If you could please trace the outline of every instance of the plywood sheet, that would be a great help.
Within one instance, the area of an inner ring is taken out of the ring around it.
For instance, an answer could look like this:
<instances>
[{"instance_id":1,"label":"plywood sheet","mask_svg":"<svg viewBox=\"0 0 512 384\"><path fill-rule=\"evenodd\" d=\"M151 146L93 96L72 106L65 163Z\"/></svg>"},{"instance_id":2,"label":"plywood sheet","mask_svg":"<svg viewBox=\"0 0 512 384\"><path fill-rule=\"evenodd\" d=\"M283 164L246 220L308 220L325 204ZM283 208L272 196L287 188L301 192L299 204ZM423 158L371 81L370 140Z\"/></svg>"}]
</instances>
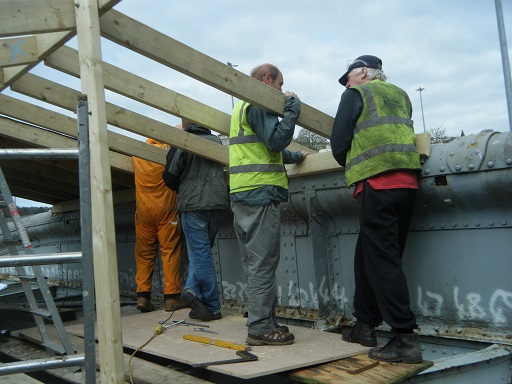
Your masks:
<instances>
[{"instance_id":1,"label":"plywood sheet","mask_svg":"<svg viewBox=\"0 0 512 384\"><path fill-rule=\"evenodd\" d=\"M207 369L224 374L245 379L253 378L296 369L344 358L368 352L369 348L356 344L343 342L340 335L296 326L288 326L296 338L295 344L287 346L272 346L252 347L250 352L259 357L258 361L207 366ZM205 323L211 331L218 332L218 334L210 334L193 330L198 326L178 326L167 329L163 334L157 336L144 347L141 351L191 365L208 362L237 358L235 350L215 346L187 340L182 337L186 334L190 334L208 337L237 344L245 344L247 329L245 325L246 318L224 313L223 319ZM122 325L123 345L133 349L137 349L146 343L154 334L154 328L160 322L169 318L169 313L162 311L155 311L148 313L122 317ZM188 318L188 308L175 312L170 320L186 320L190 322L199 322ZM69 333L80 335L84 334L82 325L74 325L65 328Z\"/></svg>"}]
</instances>

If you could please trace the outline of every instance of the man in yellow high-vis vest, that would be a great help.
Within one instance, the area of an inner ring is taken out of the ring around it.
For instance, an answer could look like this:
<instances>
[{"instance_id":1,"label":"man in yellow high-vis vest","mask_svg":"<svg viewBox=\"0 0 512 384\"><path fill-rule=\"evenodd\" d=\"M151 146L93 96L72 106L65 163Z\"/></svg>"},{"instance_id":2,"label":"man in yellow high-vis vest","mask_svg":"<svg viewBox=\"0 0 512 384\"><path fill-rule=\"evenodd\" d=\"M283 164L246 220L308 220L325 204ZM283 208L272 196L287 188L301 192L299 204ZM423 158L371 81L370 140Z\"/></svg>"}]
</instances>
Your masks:
<instances>
[{"instance_id":1,"label":"man in yellow high-vis vest","mask_svg":"<svg viewBox=\"0 0 512 384\"><path fill-rule=\"evenodd\" d=\"M415 144L416 137L413 126L411 102L406 92L392 84L387 83L380 58L370 55L363 55L351 62L339 82L347 88L342 95L333 126L331 141L332 154L339 164L345 167L345 176L348 186L356 186L353 195L357 200L360 227L354 258L355 283L354 306L355 325L342 331L342 340L372 347L368 356L377 360L408 363L422 363L422 355L418 335L413 331L417 327L416 318L411 309L407 280L402 268L402 259L415 204L418 186L418 173L421 169L420 160ZM383 347L377 347L376 328L384 320L395 333L394 337Z\"/></svg>"},{"instance_id":2,"label":"man in yellow high-vis vest","mask_svg":"<svg viewBox=\"0 0 512 384\"><path fill-rule=\"evenodd\" d=\"M242 263L247 280L248 310L248 336L246 342L250 345L283 345L292 344L295 338L286 326L277 324L275 309L277 302L277 283L275 273L279 262L280 250L280 203L288 200L288 181L284 163L296 163L301 161L309 154L305 151L291 152L285 149L292 140L297 119L300 113L300 101L296 94L286 91L283 119L279 120L278 116L241 100L234 107L231 120L229 148L230 197L234 218L234 227L239 243ZM251 76L277 90L282 92L283 76L279 69L271 64L262 64L251 71Z\"/></svg>"}]
</instances>

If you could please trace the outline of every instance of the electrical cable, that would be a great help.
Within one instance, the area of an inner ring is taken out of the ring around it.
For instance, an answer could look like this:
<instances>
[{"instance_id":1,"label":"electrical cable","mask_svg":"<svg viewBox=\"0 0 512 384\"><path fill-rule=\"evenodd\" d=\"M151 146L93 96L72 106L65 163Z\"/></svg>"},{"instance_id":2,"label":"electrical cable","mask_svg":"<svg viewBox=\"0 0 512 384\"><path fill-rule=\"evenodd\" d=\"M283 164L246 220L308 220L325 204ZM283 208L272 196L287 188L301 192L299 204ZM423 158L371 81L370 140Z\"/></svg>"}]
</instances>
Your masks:
<instances>
[{"instance_id":1,"label":"electrical cable","mask_svg":"<svg viewBox=\"0 0 512 384\"><path fill-rule=\"evenodd\" d=\"M163 333L164 329L163 324L169 321L174 313L174 310L169 317L161 324L157 324L154 328L154 333L147 342L146 342L135 350L130 357L128 364L128 371L130 379L130 384L135 384L134 383L131 371L131 361L135 354L147 345L157 336Z\"/></svg>"}]
</instances>

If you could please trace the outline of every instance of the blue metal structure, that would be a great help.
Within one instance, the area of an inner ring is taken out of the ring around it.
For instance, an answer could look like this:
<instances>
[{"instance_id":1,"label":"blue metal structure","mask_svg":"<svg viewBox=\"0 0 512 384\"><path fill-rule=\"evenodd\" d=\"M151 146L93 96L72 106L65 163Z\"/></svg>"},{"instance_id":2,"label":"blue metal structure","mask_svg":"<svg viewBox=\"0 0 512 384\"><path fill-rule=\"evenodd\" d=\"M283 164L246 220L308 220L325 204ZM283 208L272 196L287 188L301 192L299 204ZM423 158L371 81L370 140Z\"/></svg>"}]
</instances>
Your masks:
<instances>
[{"instance_id":1,"label":"blue metal structure","mask_svg":"<svg viewBox=\"0 0 512 384\"><path fill-rule=\"evenodd\" d=\"M418 317L425 359L433 359L436 365L409 381L481 383L486 382L510 383L512 379L512 277L512 133L486 132L431 146L431 155L423 162L417 205L404 258L404 268L408 279L413 309ZM344 174L341 170L290 179L290 200L282 206L281 241L281 260L278 271L279 316L292 323L302 324L333 331L352 321L353 271L353 254L358 233L356 204L345 184ZM56 214L48 212L23 218L36 253L80 252L80 219L78 211ZM230 212L226 212L213 252L219 282L225 307L242 308L245 295L245 284ZM120 291L124 294L135 296L134 229L134 202L115 206ZM57 279L64 288L81 288L82 272L76 264L48 266L44 273L51 279ZM162 277L158 275L154 282L154 293L162 295ZM389 329L384 326L380 329L380 336L385 338ZM10 273L4 268L0 273Z\"/></svg>"}]
</instances>

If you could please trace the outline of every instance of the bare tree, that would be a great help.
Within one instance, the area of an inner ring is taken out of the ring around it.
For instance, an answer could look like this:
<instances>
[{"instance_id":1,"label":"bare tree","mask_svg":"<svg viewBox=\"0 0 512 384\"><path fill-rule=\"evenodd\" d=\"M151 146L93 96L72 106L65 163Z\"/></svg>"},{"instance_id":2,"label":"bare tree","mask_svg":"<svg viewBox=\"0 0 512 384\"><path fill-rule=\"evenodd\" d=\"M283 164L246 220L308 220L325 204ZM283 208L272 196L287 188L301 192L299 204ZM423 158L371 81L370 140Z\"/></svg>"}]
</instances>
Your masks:
<instances>
[{"instance_id":1,"label":"bare tree","mask_svg":"<svg viewBox=\"0 0 512 384\"><path fill-rule=\"evenodd\" d=\"M297 137L295 140L298 143L308 148L313 149L318 151L325 148L329 144L329 140L321 136L303 128L301 128Z\"/></svg>"},{"instance_id":2,"label":"bare tree","mask_svg":"<svg viewBox=\"0 0 512 384\"><path fill-rule=\"evenodd\" d=\"M440 126L431 126L429 130L428 128L428 133L432 134L431 135L431 144L441 143L447 140L448 138L446 135L446 129L443 128L442 125L438 125Z\"/></svg>"}]
</instances>

